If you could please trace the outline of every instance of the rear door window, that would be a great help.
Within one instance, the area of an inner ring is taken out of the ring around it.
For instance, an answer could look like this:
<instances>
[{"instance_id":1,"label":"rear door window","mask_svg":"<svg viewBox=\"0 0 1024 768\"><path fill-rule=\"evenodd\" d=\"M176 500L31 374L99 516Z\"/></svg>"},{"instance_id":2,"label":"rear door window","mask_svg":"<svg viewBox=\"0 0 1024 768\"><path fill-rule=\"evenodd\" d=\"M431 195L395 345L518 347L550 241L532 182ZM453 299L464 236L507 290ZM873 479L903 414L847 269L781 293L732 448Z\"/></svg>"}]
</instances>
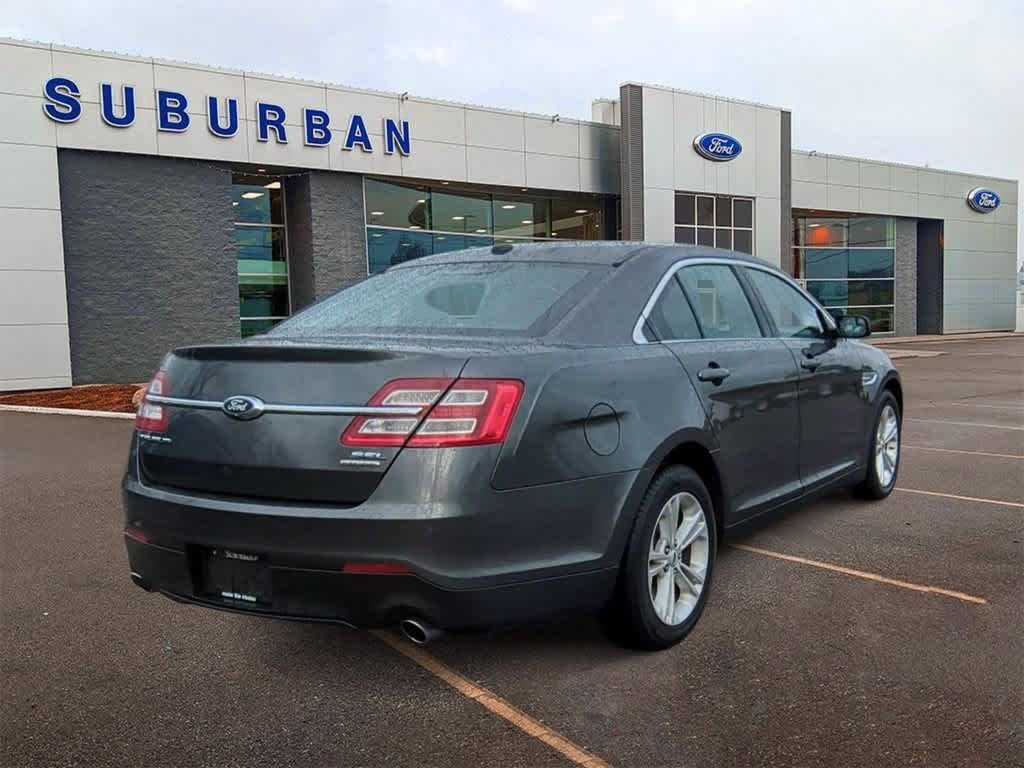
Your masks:
<instances>
[{"instance_id":1,"label":"rear door window","mask_svg":"<svg viewBox=\"0 0 1024 768\"><path fill-rule=\"evenodd\" d=\"M701 338L700 330L690 305L677 279L674 275L665 285L654 306L648 315L644 328L644 337L650 341L669 341Z\"/></svg>"},{"instance_id":2,"label":"rear door window","mask_svg":"<svg viewBox=\"0 0 1024 768\"><path fill-rule=\"evenodd\" d=\"M537 336L545 334L589 291L606 268L594 265L541 262L470 262L400 267L369 278L337 293L276 326L268 335L273 337L312 338L365 333L504 335Z\"/></svg>"},{"instance_id":3,"label":"rear door window","mask_svg":"<svg viewBox=\"0 0 1024 768\"><path fill-rule=\"evenodd\" d=\"M677 274L696 313L699 324L705 338L753 338L763 336L754 311L738 279L728 265L694 265L682 267Z\"/></svg>"}]
</instances>

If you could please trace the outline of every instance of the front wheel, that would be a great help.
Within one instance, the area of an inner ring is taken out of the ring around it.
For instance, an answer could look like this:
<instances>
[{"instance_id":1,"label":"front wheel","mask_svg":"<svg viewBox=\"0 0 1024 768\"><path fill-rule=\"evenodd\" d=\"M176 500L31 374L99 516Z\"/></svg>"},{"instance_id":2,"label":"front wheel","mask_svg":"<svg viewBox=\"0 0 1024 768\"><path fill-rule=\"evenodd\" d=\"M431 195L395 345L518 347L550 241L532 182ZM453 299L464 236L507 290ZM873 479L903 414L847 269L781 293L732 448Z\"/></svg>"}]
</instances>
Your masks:
<instances>
[{"instance_id":1,"label":"front wheel","mask_svg":"<svg viewBox=\"0 0 1024 768\"><path fill-rule=\"evenodd\" d=\"M717 544L714 512L710 496L699 476L688 467L676 466L664 469L656 475L643 500L628 543L616 598L607 617L607 623L612 634L625 645L648 650L660 650L676 644L692 630L701 615L709 591Z\"/></svg>"},{"instance_id":2,"label":"front wheel","mask_svg":"<svg viewBox=\"0 0 1024 768\"><path fill-rule=\"evenodd\" d=\"M885 391L879 402L872 438L868 464L865 479L854 489L858 496L872 500L879 500L888 496L895 486L898 473L900 456L900 436L901 416L899 406L891 392Z\"/></svg>"}]
</instances>

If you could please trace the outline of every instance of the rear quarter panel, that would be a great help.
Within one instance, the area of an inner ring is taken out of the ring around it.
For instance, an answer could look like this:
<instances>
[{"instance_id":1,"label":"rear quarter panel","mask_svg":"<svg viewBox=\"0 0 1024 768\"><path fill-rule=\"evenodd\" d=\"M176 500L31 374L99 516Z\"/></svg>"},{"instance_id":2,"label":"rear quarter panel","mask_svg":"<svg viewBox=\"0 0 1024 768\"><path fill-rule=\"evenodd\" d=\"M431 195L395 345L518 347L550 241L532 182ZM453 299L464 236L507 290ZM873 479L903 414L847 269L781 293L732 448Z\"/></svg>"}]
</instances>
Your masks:
<instances>
[{"instance_id":1,"label":"rear quarter panel","mask_svg":"<svg viewBox=\"0 0 1024 768\"><path fill-rule=\"evenodd\" d=\"M670 351L659 345L628 345L612 348L562 349L545 353L504 358L474 358L467 364L463 377L516 377L527 383L511 432L501 451L492 478L493 487L500 490L567 481L640 469L672 448L673 436L688 430L707 437L706 415L686 374Z\"/></svg>"}]
</instances>

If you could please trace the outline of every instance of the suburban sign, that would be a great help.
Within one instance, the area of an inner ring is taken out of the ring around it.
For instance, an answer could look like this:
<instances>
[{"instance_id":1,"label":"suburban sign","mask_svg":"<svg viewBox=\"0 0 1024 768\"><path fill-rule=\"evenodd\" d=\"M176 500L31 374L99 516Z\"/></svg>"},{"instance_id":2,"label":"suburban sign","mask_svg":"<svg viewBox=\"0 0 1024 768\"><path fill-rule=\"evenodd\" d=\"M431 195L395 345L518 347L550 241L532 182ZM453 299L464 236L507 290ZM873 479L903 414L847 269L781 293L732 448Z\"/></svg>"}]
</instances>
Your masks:
<instances>
[{"instance_id":1,"label":"suburban sign","mask_svg":"<svg viewBox=\"0 0 1024 768\"><path fill-rule=\"evenodd\" d=\"M993 190L979 187L971 190L967 196L967 202L970 207L975 210L982 213L989 213L997 209L1001 202L1000 196Z\"/></svg>"},{"instance_id":2,"label":"suburban sign","mask_svg":"<svg viewBox=\"0 0 1024 768\"><path fill-rule=\"evenodd\" d=\"M256 124L256 137L259 142L289 143L289 134L300 133L305 146L325 147L331 144L336 130L342 149L373 152L373 141L363 116L351 114L343 129L339 129L326 111L315 108L302 109L301 127L286 125L286 109L273 103L257 101L252 118ZM45 82L43 111L49 119L59 123L74 123L82 115L81 92L77 83L68 77L54 77ZM136 87L122 84L116 94L112 84L101 82L99 103L102 121L113 128L126 129L134 124L136 116ZM167 132L184 132L190 129L193 119L186 94L157 88L155 98L157 130ZM216 138L231 139L238 133L240 125L238 99L209 96L206 100L206 115L196 117L205 121L207 130ZM384 154L409 155L411 150L409 121L384 118L381 130Z\"/></svg>"},{"instance_id":3,"label":"suburban sign","mask_svg":"<svg viewBox=\"0 0 1024 768\"><path fill-rule=\"evenodd\" d=\"M693 145L696 152L706 158L713 161L727 161L735 159L742 151L742 144L735 138L723 133L707 133L697 136L693 141Z\"/></svg>"}]
</instances>

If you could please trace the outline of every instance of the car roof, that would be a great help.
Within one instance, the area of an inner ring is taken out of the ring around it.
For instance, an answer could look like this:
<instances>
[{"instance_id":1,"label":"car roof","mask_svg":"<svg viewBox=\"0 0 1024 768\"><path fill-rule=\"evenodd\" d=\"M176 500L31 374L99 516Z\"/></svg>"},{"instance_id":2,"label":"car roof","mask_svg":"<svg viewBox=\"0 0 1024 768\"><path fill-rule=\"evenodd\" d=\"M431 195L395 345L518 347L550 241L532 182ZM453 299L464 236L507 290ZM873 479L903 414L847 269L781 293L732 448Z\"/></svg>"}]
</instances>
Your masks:
<instances>
[{"instance_id":1,"label":"car roof","mask_svg":"<svg viewBox=\"0 0 1024 768\"><path fill-rule=\"evenodd\" d=\"M779 269L775 265L745 254L704 246L650 243L637 241L588 241L554 242L547 241L506 244L473 248L422 257L391 267L397 269L431 265L488 262L549 262L591 264L617 267L628 261L641 258L655 269L665 267L681 259L700 258L721 258Z\"/></svg>"}]
</instances>

